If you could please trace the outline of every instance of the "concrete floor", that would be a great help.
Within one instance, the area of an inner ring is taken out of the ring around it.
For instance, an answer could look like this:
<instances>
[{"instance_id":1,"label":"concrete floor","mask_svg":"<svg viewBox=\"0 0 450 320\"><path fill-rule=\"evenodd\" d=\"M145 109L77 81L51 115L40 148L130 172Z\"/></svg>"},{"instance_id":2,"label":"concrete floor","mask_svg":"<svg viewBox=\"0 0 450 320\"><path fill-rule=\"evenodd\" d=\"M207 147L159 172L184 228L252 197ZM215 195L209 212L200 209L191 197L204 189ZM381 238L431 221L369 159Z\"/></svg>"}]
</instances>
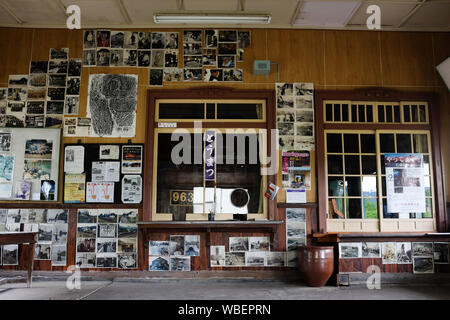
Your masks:
<instances>
[{"instance_id":1,"label":"concrete floor","mask_svg":"<svg viewBox=\"0 0 450 320\"><path fill-rule=\"evenodd\" d=\"M12 283L0 285L0 300L132 300L136 299L143 300L276 300L309 300L313 299L324 300L359 299L366 300L389 300L418 299L423 300L450 299L450 285L437 286L425 285L382 285L381 290L370 290L364 286L311 288L299 283L288 283L280 281L214 280L170 280L116 279L112 281L82 281L80 289L68 290L65 281L34 281L32 288L27 288L25 283Z\"/></svg>"}]
</instances>

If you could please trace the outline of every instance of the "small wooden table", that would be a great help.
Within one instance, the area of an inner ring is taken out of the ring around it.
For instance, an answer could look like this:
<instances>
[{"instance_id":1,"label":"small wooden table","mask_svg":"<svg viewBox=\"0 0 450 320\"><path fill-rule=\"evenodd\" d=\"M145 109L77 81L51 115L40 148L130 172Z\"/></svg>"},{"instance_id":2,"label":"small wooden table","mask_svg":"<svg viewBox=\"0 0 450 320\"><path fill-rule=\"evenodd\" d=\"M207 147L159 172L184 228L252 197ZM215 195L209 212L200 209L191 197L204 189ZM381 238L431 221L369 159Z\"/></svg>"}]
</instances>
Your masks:
<instances>
[{"instance_id":1,"label":"small wooden table","mask_svg":"<svg viewBox=\"0 0 450 320\"><path fill-rule=\"evenodd\" d=\"M26 254L28 265L28 270L27 285L29 289L31 287L32 279L32 273L34 261L34 256L35 244L37 241L37 236L38 232L0 232L0 245L19 244L29 244L28 249L27 256Z\"/></svg>"}]
</instances>

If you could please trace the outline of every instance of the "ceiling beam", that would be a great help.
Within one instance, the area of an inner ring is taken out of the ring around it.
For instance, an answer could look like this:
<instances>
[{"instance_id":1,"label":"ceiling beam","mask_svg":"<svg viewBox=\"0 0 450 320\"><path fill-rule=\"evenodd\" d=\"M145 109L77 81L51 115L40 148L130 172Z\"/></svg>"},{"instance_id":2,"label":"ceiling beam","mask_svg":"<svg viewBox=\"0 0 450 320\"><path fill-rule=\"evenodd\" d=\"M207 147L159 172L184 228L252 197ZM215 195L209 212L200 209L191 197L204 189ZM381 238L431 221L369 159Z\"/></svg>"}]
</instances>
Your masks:
<instances>
[{"instance_id":1,"label":"ceiling beam","mask_svg":"<svg viewBox=\"0 0 450 320\"><path fill-rule=\"evenodd\" d=\"M123 2L123 0L117 0L119 7L123 17L125 20L127 24L131 25L133 22Z\"/></svg>"},{"instance_id":2,"label":"ceiling beam","mask_svg":"<svg viewBox=\"0 0 450 320\"><path fill-rule=\"evenodd\" d=\"M63 13L66 18L67 16L67 8L62 1L63 0L57 0L55 1L56 3Z\"/></svg>"},{"instance_id":3,"label":"ceiling beam","mask_svg":"<svg viewBox=\"0 0 450 320\"><path fill-rule=\"evenodd\" d=\"M289 22L291 26L293 26L300 11L302 4L302 0L298 0L297 3L296 7L292 16L291 17L290 22Z\"/></svg>"},{"instance_id":4,"label":"ceiling beam","mask_svg":"<svg viewBox=\"0 0 450 320\"><path fill-rule=\"evenodd\" d=\"M423 0L412 9L411 10L399 23L398 25L397 23L397 28L401 28L418 10L422 7L427 0Z\"/></svg>"},{"instance_id":5,"label":"ceiling beam","mask_svg":"<svg viewBox=\"0 0 450 320\"><path fill-rule=\"evenodd\" d=\"M19 18L9 6L4 0L0 0L0 7L2 7L17 23L22 25L25 22Z\"/></svg>"}]
</instances>

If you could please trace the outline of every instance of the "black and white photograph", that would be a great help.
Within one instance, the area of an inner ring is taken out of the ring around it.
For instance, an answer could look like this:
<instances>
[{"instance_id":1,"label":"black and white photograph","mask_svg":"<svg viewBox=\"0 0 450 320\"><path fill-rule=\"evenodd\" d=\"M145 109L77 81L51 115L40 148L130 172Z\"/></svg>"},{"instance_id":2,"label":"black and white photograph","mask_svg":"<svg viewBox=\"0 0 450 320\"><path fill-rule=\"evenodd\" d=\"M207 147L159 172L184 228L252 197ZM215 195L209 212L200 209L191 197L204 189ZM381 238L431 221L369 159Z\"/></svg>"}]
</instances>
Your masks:
<instances>
[{"instance_id":1,"label":"black and white photograph","mask_svg":"<svg viewBox=\"0 0 450 320\"><path fill-rule=\"evenodd\" d=\"M16 113L14 112L20 113L24 112L25 104L25 102L24 101L20 102L12 102L8 101L8 113ZM22 117L23 119L24 114L17 114L17 117Z\"/></svg>"},{"instance_id":2,"label":"black and white photograph","mask_svg":"<svg viewBox=\"0 0 450 320\"><path fill-rule=\"evenodd\" d=\"M20 86L26 86L28 82L28 75L9 75L8 78L8 85L9 87ZM4 89L6 89L5 87ZM2 100L1 98L0 100Z\"/></svg>"},{"instance_id":3,"label":"black and white photograph","mask_svg":"<svg viewBox=\"0 0 450 320\"><path fill-rule=\"evenodd\" d=\"M434 242L434 263L437 264L449 264L449 243L447 242Z\"/></svg>"},{"instance_id":4,"label":"black and white photograph","mask_svg":"<svg viewBox=\"0 0 450 320\"><path fill-rule=\"evenodd\" d=\"M62 115L58 115L50 116L46 115L45 120L45 127L48 128L59 128L62 126L63 120Z\"/></svg>"},{"instance_id":5,"label":"black and white photograph","mask_svg":"<svg viewBox=\"0 0 450 320\"><path fill-rule=\"evenodd\" d=\"M53 227L52 240L52 244L55 245L66 245L67 241L68 233L68 225L66 224L54 224Z\"/></svg>"},{"instance_id":6,"label":"black and white photograph","mask_svg":"<svg viewBox=\"0 0 450 320\"><path fill-rule=\"evenodd\" d=\"M236 42L237 40L237 31L235 30L219 30L219 42Z\"/></svg>"},{"instance_id":7,"label":"black and white photograph","mask_svg":"<svg viewBox=\"0 0 450 320\"><path fill-rule=\"evenodd\" d=\"M33 100L45 100L46 98L47 88L33 87L29 87L28 90L27 94L28 96L28 101Z\"/></svg>"},{"instance_id":8,"label":"black and white photograph","mask_svg":"<svg viewBox=\"0 0 450 320\"><path fill-rule=\"evenodd\" d=\"M154 256L168 256L169 254L169 241L150 241L149 244L149 255Z\"/></svg>"},{"instance_id":9,"label":"black and white photograph","mask_svg":"<svg viewBox=\"0 0 450 320\"><path fill-rule=\"evenodd\" d=\"M286 245L287 251L298 250L296 249L300 246L305 246L306 244L306 239L304 238L287 238Z\"/></svg>"},{"instance_id":10,"label":"black and white photograph","mask_svg":"<svg viewBox=\"0 0 450 320\"><path fill-rule=\"evenodd\" d=\"M223 70L221 69L204 69L204 78L203 78L205 82L210 82L223 81Z\"/></svg>"},{"instance_id":11,"label":"black and white photograph","mask_svg":"<svg viewBox=\"0 0 450 320\"><path fill-rule=\"evenodd\" d=\"M97 47L110 47L110 42L111 32L107 30L98 30L96 31Z\"/></svg>"},{"instance_id":12,"label":"black and white photograph","mask_svg":"<svg viewBox=\"0 0 450 320\"><path fill-rule=\"evenodd\" d=\"M53 60L48 62L48 73L51 74L67 74L68 68L68 61L66 60Z\"/></svg>"},{"instance_id":13,"label":"black and white photograph","mask_svg":"<svg viewBox=\"0 0 450 320\"><path fill-rule=\"evenodd\" d=\"M246 266L246 260L245 258L246 254L245 252L225 252L225 266L230 267Z\"/></svg>"},{"instance_id":14,"label":"black and white photograph","mask_svg":"<svg viewBox=\"0 0 450 320\"><path fill-rule=\"evenodd\" d=\"M67 83L66 94L69 95L79 95L80 93L80 85L81 79L78 77L70 77L67 79Z\"/></svg>"},{"instance_id":15,"label":"black and white photograph","mask_svg":"<svg viewBox=\"0 0 450 320\"><path fill-rule=\"evenodd\" d=\"M110 49L103 48L101 49L97 49L96 58L96 65L99 66L110 66Z\"/></svg>"},{"instance_id":16,"label":"black and white photograph","mask_svg":"<svg viewBox=\"0 0 450 320\"><path fill-rule=\"evenodd\" d=\"M45 74L48 72L49 66L49 62L47 61L31 61L30 64L30 74Z\"/></svg>"},{"instance_id":17,"label":"black and white photograph","mask_svg":"<svg viewBox=\"0 0 450 320\"><path fill-rule=\"evenodd\" d=\"M412 262L412 258L411 243L409 242L396 242L396 252L397 264L411 264Z\"/></svg>"},{"instance_id":18,"label":"black and white photograph","mask_svg":"<svg viewBox=\"0 0 450 320\"><path fill-rule=\"evenodd\" d=\"M96 254L94 253L77 253L75 263L76 267L81 268L94 268L96 265ZM95 243L94 245L94 252L95 250Z\"/></svg>"},{"instance_id":19,"label":"black and white photograph","mask_svg":"<svg viewBox=\"0 0 450 320\"><path fill-rule=\"evenodd\" d=\"M117 236L117 224L98 224L97 229L97 237L100 238L116 238Z\"/></svg>"},{"instance_id":20,"label":"black and white photograph","mask_svg":"<svg viewBox=\"0 0 450 320\"><path fill-rule=\"evenodd\" d=\"M209 47L213 47L213 48L217 47L218 39L218 30L214 30L210 29L209 30L205 30L205 46L209 48Z\"/></svg>"},{"instance_id":21,"label":"black and white photograph","mask_svg":"<svg viewBox=\"0 0 450 320\"><path fill-rule=\"evenodd\" d=\"M294 100L292 96L277 96L277 108L281 109L286 108L294 108Z\"/></svg>"},{"instance_id":22,"label":"black and white photograph","mask_svg":"<svg viewBox=\"0 0 450 320\"><path fill-rule=\"evenodd\" d=\"M114 212L109 211L111 210L106 209L104 210L100 210L98 211L98 215L97 217L98 223L117 223L117 214Z\"/></svg>"},{"instance_id":23,"label":"black and white photograph","mask_svg":"<svg viewBox=\"0 0 450 320\"><path fill-rule=\"evenodd\" d=\"M218 56L218 67L221 68L233 68L236 66L235 57L234 55L222 55Z\"/></svg>"},{"instance_id":24,"label":"black and white photograph","mask_svg":"<svg viewBox=\"0 0 450 320\"><path fill-rule=\"evenodd\" d=\"M51 74L49 75L48 76L48 86L53 87L66 87L66 75L64 74Z\"/></svg>"},{"instance_id":25,"label":"black and white photograph","mask_svg":"<svg viewBox=\"0 0 450 320\"><path fill-rule=\"evenodd\" d=\"M202 81L202 69L184 69L184 81Z\"/></svg>"},{"instance_id":26,"label":"black and white photograph","mask_svg":"<svg viewBox=\"0 0 450 320\"><path fill-rule=\"evenodd\" d=\"M225 246L210 246L210 266L213 267L218 267L225 266Z\"/></svg>"},{"instance_id":27,"label":"black and white photograph","mask_svg":"<svg viewBox=\"0 0 450 320\"><path fill-rule=\"evenodd\" d=\"M80 223L97 223L97 215L95 210L83 209L78 209L77 216L77 222Z\"/></svg>"},{"instance_id":28,"label":"black and white photograph","mask_svg":"<svg viewBox=\"0 0 450 320\"><path fill-rule=\"evenodd\" d=\"M112 49L111 51L110 49L110 66L118 67L123 66L123 50L116 50Z\"/></svg>"},{"instance_id":29,"label":"black and white photograph","mask_svg":"<svg viewBox=\"0 0 450 320\"><path fill-rule=\"evenodd\" d=\"M95 224L78 224L77 227L77 238L96 238L97 230L97 225Z\"/></svg>"},{"instance_id":30,"label":"black and white photograph","mask_svg":"<svg viewBox=\"0 0 450 320\"><path fill-rule=\"evenodd\" d=\"M123 65L126 66L134 67L137 66L137 50L124 50L123 55Z\"/></svg>"},{"instance_id":31,"label":"black and white photograph","mask_svg":"<svg viewBox=\"0 0 450 320\"><path fill-rule=\"evenodd\" d=\"M202 66L202 57L201 55L199 56L184 56L184 68L201 68Z\"/></svg>"},{"instance_id":32,"label":"black and white photograph","mask_svg":"<svg viewBox=\"0 0 450 320\"><path fill-rule=\"evenodd\" d=\"M115 253L117 249L117 246L116 239L102 238L97 238L96 243L97 248L96 251L98 253Z\"/></svg>"},{"instance_id":33,"label":"black and white photograph","mask_svg":"<svg viewBox=\"0 0 450 320\"><path fill-rule=\"evenodd\" d=\"M47 101L46 106L46 114L63 114L64 110L64 101Z\"/></svg>"},{"instance_id":34,"label":"black and white photograph","mask_svg":"<svg viewBox=\"0 0 450 320\"><path fill-rule=\"evenodd\" d=\"M282 136L293 136L294 134L294 124L292 123L279 123L278 125L279 135Z\"/></svg>"},{"instance_id":35,"label":"black and white photograph","mask_svg":"<svg viewBox=\"0 0 450 320\"><path fill-rule=\"evenodd\" d=\"M3 265L18 265L18 245L14 244L10 245L3 245L2 253L2 257Z\"/></svg>"},{"instance_id":36,"label":"black and white photograph","mask_svg":"<svg viewBox=\"0 0 450 320\"><path fill-rule=\"evenodd\" d=\"M199 256L200 254L200 236L198 235L185 235L184 240L184 255L187 256Z\"/></svg>"},{"instance_id":37,"label":"black and white photograph","mask_svg":"<svg viewBox=\"0 0 450 320\"><path fill-rule=\"evenodd\" d=\"M280 136L279 139L279 146L282 148L294 148L294 137L292 136Z\"/></svg>"},{"instance_id":38,"label":"black and white photograph","mask_svg":"<svg viewBox=\"0 0 450 320\"><path fill-rule=\"evenodd\" d=\"M298 109L313 109L313 97L312 95L310 96L298 96L294 97L295 104L295 108Z\"/></svg>"},{"instance_id":39,"label":"black and white photograph","mask_svg":"<svg viewBox=\"0 0 450 320\"><path fill-rule=\"evenodd\" d=\"M413 242L412 245L413 256L416 257L433 257L433 242Z\"/></svg>"},{"instance_id":40,"label":"black and white photograph","mask_svg":"<svg viewBox=\"0 0 450 320\"><path fill-rule=\"evenodd\" d=\"M138 49L150 49L151 47L150 33L148 32L138 32Z\"/></svg>"},{"instance_id":41,"label":"black and white photograph","mask_svg":"<svg viewBox=\"0 0 450 320\"><path fill-rule=\"evenodd\" d=\"M60 101L65 99L65 88L48 88L47 93L47 100L52 101Z\"/></svg>"},{"instance_id":42,"label":"black and white photograph","mask_svg":"<svg viewBox=\"0 0 450 320\"><path fill-rule=\"evenodd\" d=\"M183 43L196 42L202 42L202 30L184 30L183 33Z\"/></svg>"},{"instance_id":43,"label":"black and white photograph","mask_svg":"<svg viewBox=\"0 0 450 320\"><path fill-rule=\"evenodd\" d=\"M45 126L45 119L44 115L26 115L25 122L26 127L31 128L44 128Z\"/></svg>"},{"instance_id":44,"label":"black and white photograph","mask_svg":"<svg viewBox=\"0 0 450 320\"><path fill-rule=\"evenodd\" d=\"M167 49L178 49L179 47L179 40L178 42L179 36L178 32L167 32L165 36L165 46L163 46Z\"/></svg>"},{"instance_id":45,"label":"black and white photograph","mask_svg":"<svg viewBox=\"0 0 450 320\"><path fill-rule=\"evenodd\" d=\"M28 218L29 212L24 212L22 213L20 209L9 209L7 215L6 223L10 224L17 223L26 223L28 222Z\"/></svg>"},{"instance_id":46,"label":"black and white photograph","mask_svg":"<svg viewBox=\"0 0 450 320\"><path fill-rule=\"evenodd\" d=\"M306 222L306 209L302 208L287 208L286 211L286 222Z\"/></svg>"},{"instance_id":47,"label":"black and white photograph","mask_svg":"<svg viewBox=\"0 0 450 320\"><path fill-rule=\"evenodd\" d=\"M35 254L34 259L37 260L51 260L51 252L52 246L51 244L47 244L37 243L35 246Z\"/></svg>"},{"instance_id":48,"label":"black and white photograph","mask_svg":"<svg viewBox=\"0 0 450 320\"><path fill-rule=\"evenodd\" d=\"M149 65L153 68L163 68L165 65L164 61L165 57L165 51L163 50L152 50L151 53L151 65Z\"/></svg>"},{"instance_id":49,"label":"black and white photograph","mask_svg":"<svg viewBox=\"0 0 450 320\"><path fill-rule=\"evenodd\" d=\"M382 245L382 263L385 264L396 264L397 262L396 247L396 243L394 242L383 242Z\"/></svg>"},{"instance_id":50,"label":"black and white photograph","mask_svg":"<svg viewBox=\"0 0 450 320\"><path fill-rule=\"evenodd\" d=\"M136 224L138 219L138 210L136 209L122 209L118 214L118 223L131 224L133 223Z\"/></svg>"},{"instance_id":51,"label":"black and white photograph","mask_svg":"<svg viewBox=\"0 0 450 320\"><path fill-rule=\"evenodd\" d=\"M138 234L138 228L136 224L118 224L118 238L136 238Z\"/></svg>"},{"instance_id":52,"label":"black and white photograph","mask_svg":"<svg viewBox=\"0 0 450 320\"><path fill-rule=\"evenodd\" d=\"M223 72L223 80L226 81L235 81L239 82L243 81L243 74L242 69L225 69Z\"/></svg>"},{"instance_id":53,"label":"black and white photograph","mask_svg":"<svg viewBox=\"0 0 450 320\"><path fill-rule=\"evenodd\" d=\"M138 39L138 32L130 31L125 31L124 34L124 39L123 48L128 49L137 49Z\"/></svg>"},{"instance_id":54,"label":"black and white photograph","mask_svg":"<svg viewBox=\"0 0 450 320\"><path fill-rule=\"evenodd\" d=\"M68 76L71 77L79 77L81 76L82 60L80 59L71 59L69 60L68 69Z\"/></svg>"},{"instance_id":55,"label":"black and white photograph","mask_svg":"<svg viewBox=\"0 0 450 320\"><path fill-rule=\"evenodd\" d=\"M163 32L152 32L151 35L151 49L164 49L165 45L165 33Z\"/></svg>"},{"instance_id":56,"label":"black and white photograph","mask_svg":"<svg viewBox=\"0 0 450 320\"><path fill-rule=\"evenodd\" d=\"M19 223L6 223L5 226L5 232L20 232L20 230L21 224Z\"/></svg>"},{"instance_id":57,"label":"black and white photograph","mask_svg":"<svg viewBox=\"0 0 450 320\"><path fill-rule=\"evenodd\" d=\"M47 218L47 222L50 223L63 224L67 224L68 222L69 214L69 210L67 209L48 209Z\"/></svg>"},{"instance_id":58,"label":"black and white photograph","mask_svg":"<svg viewBox=\"0 0 450 320\"><path fill-rule=\"evenodd\" d=\"M213 48L215 49L203 49L202 55L203 53L203 58L202 63L203 61L203 66L217 66L217 49Z\"/></svg>"},{"instance_id":59,"label":"black and white photograph","mask_svg":"<svg viewBox=\"0 0 450 320\"><path fill-rule=\"evenodd\" d=\"M286 262L286 252L268 252L270 251L266 252L266 266L271 267L284 267Z\"/></svg>"},{"instance_id":60,"label":"black and white photograph","mask_svg":"<svg viewBox=\"0 0 450 320\"><path fill-rule=\"evenodd\" d=\"M184 43L183 46L183 53L185 56L190 55L201 55L202 53L202 44L200 43Z\"/></svg>"},{"instance_id":61,"label":"black and white photograph","mask_svg":"<svg viewBox=\"0 0 450 320\"><path fill-rule=\"evenodd\" d=\"M137 252L137 239L133 238L119 238L117 242L117 252L120 253L128 253Z\"/></svg>"},{"instance_id":62,"label":"black and white photograph","mask_svg":"<svg viewBox=\"0 0 450 320\"><path fill-rule=\"evenodd\" d=\"M27 88L25 87L19 87L15 88L8 88L8 100L11 101L17 102L20 101L26 101L27 99Z\"/></svg>"},{"instance_id":63,"label":"black and white photograph","mask_svg":"<svg viewBox=\"0 0 450 320\"><path fill-rule=\"evenodd\" d=\"M218 54L221 55L236 55L237 53L237 44L235 43L220 43L219 41L218 46Z\"/></svg>"},{"instance_id":64,"label":"black and white photograph","mask_svg":"<svg viewBox=\"0 0 450 320\"><path fill-rule=\"evenodd\" d=\"M96 252L96 238L77 238L77 242L76 251L79 252L85 253L88 252L92 253Z\"/></svg>"},{"instance_id":65,"label":"black and white photograph","mask_svg":"<svg viewBox=\"0 0 450 320\"><path fill-rule=\"evenodd\" d=\"M306 236L306 223L304 222L288 222L290 223L286 223L286 236L289 238L293 237L294 238L305 238Z\"/></svg>"},{"instance_id":66,"label":"black and white photograph","mask_svg":"<svg viewBox=\"0 0 450 320\"><path fill-rule=\"evenodd\" d=\"M413 271L415 274L426 273L434 273L434 264L433 257L413 257Z\"/></svg>"},{"instance_id":67,"label":"black and white photograph","mask_svg":"<svg viewBox=\"0 0 450 320\"><path fill-rule=\"evenodd\" d=\"M51 254L52 266L65 266L67 263L67 249L66 245L53 245L51 250Z\"/></svg>"},{"instance_id":68,"label":"black and white photograph","mask_svg":"<svg viewBox=\"0 0 450 320\"><path fill-rule=\"evenodd\" d=\"M237 32L238 42L238 48L242 49L246 49L247 47L251 45L251 35L250 31L239 31Z\"/></svg>"},{"instance_id":69,"label":"black and white photograph","mask_svg":"<svg viewBox=\"0 0 450 320\"><path fill-rule=\"evenodd\" d=\"M172 235L170 236L169 249L169 254L172 256L183 256L185 255L184 251L185 247L185 236L183 235Z\"/></svg>"},{"instance_id":70,"label":"black and white photograph","mask_svg":"<svg viewBox=\"0 0 450 320\"><path fill-rule=\"evenodd\" d=\"M29 223L42 223L47 222L48 209L33 209L30 213L28 219Z\"/></svg>"},{"instance_id":71,"label":"black and white photograph","mask_svg":"<svg viewBox=\"0 0 450 320\"><path fill-rule=\"evenodd\" d=\"M164 68L163 75L163 81L166 82L175 82L182 81L183 79L183 69L179 68Z\"/></svg>"},{"instance_id":72,"label":"black and white photograph","mask_svg":"<svg viewBox=\"0 0 450 320\"><path fill-rule=\"evenodd\" d=\"M314 122L314 111L312 110L296 110L296 119L295 117L296 122L303 122L310 123Z\"/></svg>"},{"instance_id":73,"label":"black and white photograph","mask_svg":"<svg viewBox=\"0 0 450 320\"><path fill-rule=\"evenodd\" d=\"M3 101L7 99L7 88L0 88L0 101Z\"/></svg>"},{"instance_id":74,"label":"black and white photograph","mask_svg":"<svg viewBox=\"0 0 450 320\"><path fill-rule=\"evenodd\" d=\"M123 203L140 203L142 200L142 179L140 175L125 175L122 179L122 190L121 199Z\"/></svg>"},{"instance_id":75,"label":"black and white photograph","mask_svg":"<svg viewBox=\"0 0 450 320\"><path fill-rule=\"evenodd\" d=\"M178 65L178 50L165 50L165 62L164 66L167 67L177 67Z\"/></svg>"},{"instance_id":76,"label":"black and white photograph","mask_svg":"<svg viewBox=\"0 0 450 320\"><path fill-rule=\"evenodd\" d=\"M34 87L45 87L47 84L47 74L43 74L32 74L29 76L29 80L28 85Z\"/></svg>"},{"instance_id":77,"label":"black and white photograph","mask_svg":"<svg viewBox=\"0 0 450 320\"><path fill-rule=\"evenodd\" d=\"M149 69L149 85L152 86L162 86L163 84L163 69Z\"/></svg>"},{"instance_id":78,"label":"black and white photograph","mask_svg":"<svg viewBox=\"0 0 450 320\"><path fill-rule=\"evenodd\" d=\"M83 50L83 66L96 66L96 58L97 54L95 49L90 49L92 50Z\"/></svg>"},{"instance_id":79,"label":"black and white photograph","mask_svg":"<svg viewBox=\"0 0 450 320\"><path fill-rule=\"evenodd\" d=\"M352 243L348 242L350 243L339 243L339 257L342 258L360 258L361 256L361 243L356 242Z\"/></svg>"},{"instance_id":80,"label":"black and white photograph","mask_svg":"<svg viewBox=\"0 0 450 320\"><path fill-rule=\"evenodd\" d=\"M269 251L270 249L270 239L271 238L263 236L265 237L248 237L249 252L250 251Z\"/></svg>"},{"instance_id":81,"label":"black and white photograph","mask_svg":"<svg viewBox=\"0 0 450 320\"><path fill-rule=\"evenodd\" d=\"M265 266L266 262L266 252L245 252L245 265L248 266L252 266L256 267L257 266Z\"/></svg>"},{"instance_id":82,"label":"black and white photograph","mask_svg":"<svg viewBox=\"0 0 450 320\"><path fill-rule=\"evenodd\" d=\"M379 242L362 242L362 258L381 258L381 247Z\"/></svg>"},{"instance_id":83,"label":"black and white photograph","mask_svg":"<svg viewBox=\"0 0 450 320\"><path fill-rule=\"evenodd\" d=\"M108 255L97 256L96 259L96 267L99 268L117 268L117 255L115 254L106 254Z\"/></svg>"},{"instance_id":84,"label":"black and white photograph","mask_svg":"<svg viewBox=\"0 0 450 320\"><path fill-rule=\"evenodd\" d=\"M133 269L137 268L137 254L135 253L121 253L117 255L117 267L123 269Z\"/></svg>"},{"instance_id":85,"label":"black and white photograph","mask_svg":"<svg viewBox=\"0 0 450 320\"><path fill-rule=\"evenodd\" d=\"M50 48L49 59L52 60L60 60L58 59L67 60L69 57L69 48L64 48L58 49L54 48Z\"/></svg>"},{"instance_id":86,"label":"black and white photograph","mask_svg":"<svg viewBox=\"0 0 450 320\"><path fill-rule=\"evenodd\" d=\"M150 256L149 259L149 271L169 271L170 269L170 260L169 256Z\"/></svg>"},{"instance_id":87,"label":"black and white photograph","mask_svg":"<svg viewBox=\"0 0 450 320\"><path fill-rule=\"evenodd\" d=\"M96 40L95 31L93 30L86 30L84 31L83 40L83 48L95 48L96 46Z\"/></svg>"},{"instance_id":88,"label":"black and white photograph","mask_svg":"<svg viewBox=\"0 0 450 320\"><path fill-rule=\"evenodd\" d=\"M149 50L138 50L138 67L148 67L150 66L151 58L151 51Z\"/></svg>"},{"instance_id":89,"label":"black and white photograph","mask_svg":"<svg viewBox=\"0 0 450 320\"><path fill-rule=\"evenodd\" d=\"M229 251L232 252L239 252L248 251L249 249L249 242L248 237L230 237L229 240Z\"/></svg>"},{"instance_id":90,"label":"black and white photograph","mask_svg":"<svg viewBox=\"0 0 450 320\"><path fill-rule=\"evenodd\" d=\"M191 271L190 264L190 257L182 256L177 256L175 257L170 257L170 271Z\"/></svg>"},{"instance_id":91,"label":"black and white photograph","mask_svg":"<svg viewBox=\"0 0 450 320\"><path fill-rule=\"evenodd\" d=\"M294 90L294 84L292 83L277 83L276 86L276 91L277 97L282 96L293 96Z\"/></svg>"},{"instance_id":92,"label":"black and white photograph","mask_svg":"<svg viewBox=\"0 0 450 320\"><path fill-rule=\"evenodd\" d=\"M79 106L79 96L66 96L66 98L64 108L64 114L69 115L76 115L78 114Z\"/></svg>"},{"instance_id":93,"label":"black and white photograph","mask_svg":"<svg viewBox=\"0 0 450 320\"><path fill-rule=\"evenodd\" d=\"M111 31L111 36L110 42L111 48L123 48L124 46L124 32L122 31Z\"/></svg>"},{"instance_id":94,"label":"black and white photograph","mask_svg":"<svg viewBox=\"0 0 450 320\"><path fill-rule=\"evenodd\" d=\"M294 86L294 95L299 96L312 96L313 94L313 84L311 83L295 83Z\"/></svg>"},{"instance_id":95,"label":"black and white photograph","mask_svg":"<svg viewBox=\"0 0 450 320\"><path fill-rule=\"evenodd\" d=\"M0 152L9 152L11 151L11 147L12 133L0 133Z\"/></svg>"},{"instance_id":96,"label":"black and white photograph","mask_svg":"<svg viewBox=\"0 0 450 320\"><path fill-rule=\"evenodd\" d=\"M39 225L38 242L44 243L46 242L51 243L52 240L53 224L46 224L40 223Z\"/></svg>"},{"instance_id":97,"label":"black and white photograph","mask_svg":"<svg viewBox=\"0 0 450 320\"><path fill-rule=\"evenodd\" d=\"M296 135L301 136L308 136L310 137L314 136L314 127L313 125L309 125L299 124L297 122L296 127Z\"/></svg>"}]
</instances>

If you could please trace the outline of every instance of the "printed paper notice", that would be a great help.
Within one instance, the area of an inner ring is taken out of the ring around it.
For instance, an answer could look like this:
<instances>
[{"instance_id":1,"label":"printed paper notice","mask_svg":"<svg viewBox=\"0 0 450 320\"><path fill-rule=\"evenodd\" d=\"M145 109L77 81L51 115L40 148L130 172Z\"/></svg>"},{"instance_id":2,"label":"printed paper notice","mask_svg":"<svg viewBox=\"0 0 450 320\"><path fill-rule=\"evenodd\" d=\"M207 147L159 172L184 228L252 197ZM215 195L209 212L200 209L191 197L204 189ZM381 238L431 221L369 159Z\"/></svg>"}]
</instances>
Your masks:
<instances>
[{"instance_id":1,"label":"printed paper notice","mask_svg":"<svg viewBox=\"0 0 450 320\"><path fill-rule=\"evenodd\" d=\"M140 203L142 199L142 180L140 175L125 175L122 180L122 202L125 203Z\"/></svg>"},{"instance_id":2,"label":"printed paper notice","mask_svg":"<svg viewBox=\"0 0 450 320\"><path fill-rule=\"evenodd\" d=\"M306 203L306 190L304 189L286 189L286 203Z\"/></svg>"},{"instance_id":3,"label":"printed paper notice","mask_svg":"<svg viewBox=\"0 0 450 320\"><path fill-rule=\"evenodd\" d=\"M96 162L92 162L92 181L115 181L115 182L120 180L120 162L116 161L117 162L109 161L100 161Z\"/></svg>"},{"instance_id":4,"label":"printed paper notice","mask_svg":"<svg viewBox=\"0 0 450 320\"><path fill-rule=\"evenodd\" d=\"M64 184L64 203L85 203L85 173L81 174L66 174Z\"/></svg>"},{"instance_id":5,"label":"printed paper notice","mask_svg":"<svg viewBox=\"0 0 450 320\"><path fill-rule=\"evenodd\" d=\"M84 172L84 156L85 150L84 146L67 146L65 147L64 170L66 173L79 174Z\"/></svg>"},{"instance_id":6,"label":"printed paper notice","mask_svg":"<svg viewBox=\"0 0 450 320\"><path fill-rule=\"evenodd\" d=\"M114 203L114 182L87 182L87 188L86 192L87 202Z\"/></svg>"}]
</instances>

